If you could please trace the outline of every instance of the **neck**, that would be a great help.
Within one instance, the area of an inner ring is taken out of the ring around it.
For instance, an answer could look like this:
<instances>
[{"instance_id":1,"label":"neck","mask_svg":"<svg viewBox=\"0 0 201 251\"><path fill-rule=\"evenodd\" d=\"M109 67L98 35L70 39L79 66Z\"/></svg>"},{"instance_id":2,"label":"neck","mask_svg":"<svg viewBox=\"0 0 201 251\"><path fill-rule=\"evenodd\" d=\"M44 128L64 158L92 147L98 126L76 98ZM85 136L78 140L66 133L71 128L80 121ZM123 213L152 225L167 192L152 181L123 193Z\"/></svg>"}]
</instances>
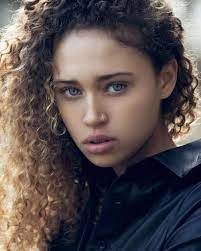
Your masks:
<instances>
[{"instance_id":1,"label":"neck","mask_svg":"<svg viewBox=\"0 0 201 251\"><path fill-rule=\"evenodd\" d=\"M144 144L129 160L126 160L126 163L120 165L113 168L117 175L119 176L123 174L127 168L128 166L133 165L142 160L146 158L170 149L175 147L176 146L169 133L167 128L163 123L159 123L159 124L153 134Z\"/></svg>"}]
</instances>

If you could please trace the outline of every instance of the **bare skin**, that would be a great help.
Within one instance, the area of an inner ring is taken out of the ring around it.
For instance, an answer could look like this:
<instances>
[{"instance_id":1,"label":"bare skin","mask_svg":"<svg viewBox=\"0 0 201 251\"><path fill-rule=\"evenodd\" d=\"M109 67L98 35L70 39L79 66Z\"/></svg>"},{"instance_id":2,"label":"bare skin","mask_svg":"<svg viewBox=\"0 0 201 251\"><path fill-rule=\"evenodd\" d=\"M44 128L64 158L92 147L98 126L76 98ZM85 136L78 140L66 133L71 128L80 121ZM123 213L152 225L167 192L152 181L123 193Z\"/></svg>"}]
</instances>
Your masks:
<instances>
[{"instance_id":1,"label":"bare skin","mask_svg":"<svg viewBox=\"0 0 201 251\"><path fill-rule=\"evenodd\" d=\"M149 57L141 53L135 48L123 46L107 34L106 32L93 29L89 30L76 31L64 36L61 41L56 44L54 54L54 67L55 95L56 103L67 129L77 146L86 157L94 164L101 167L112 167L119 176L125 171L127 163L135 163L142 159L174 147L175 146L161 117L160 110L161 101L169 96L172 92L175 86L177 75L177 64L175 59L166 64L158 75L154 70L153 65ZM102 134L110 136L116 139L114 146L110 151L100 154L92 154L87 151L81 142L90 134ZM104 121L100 120L100 114L104 114Z\"/></svg>"}]
</instances>

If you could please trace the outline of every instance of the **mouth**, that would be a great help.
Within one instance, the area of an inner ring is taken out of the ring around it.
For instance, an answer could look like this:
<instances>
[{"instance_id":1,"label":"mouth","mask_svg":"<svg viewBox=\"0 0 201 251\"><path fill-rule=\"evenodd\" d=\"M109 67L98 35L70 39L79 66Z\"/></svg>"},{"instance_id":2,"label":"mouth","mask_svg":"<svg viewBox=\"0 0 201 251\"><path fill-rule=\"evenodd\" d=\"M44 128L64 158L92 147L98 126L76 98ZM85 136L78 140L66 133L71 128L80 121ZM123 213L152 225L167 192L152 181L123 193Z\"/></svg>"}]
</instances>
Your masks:
<instances>
[{"instance_id":1,"label":"mouth","mask_svg":"<svg viewBox=\"0 0 201 251\"><path fill-rule=\"evenodd\" d=\"M94 141L93 140L88 142L89 143L85 143L84 146L86 151L93 154L101 154L111 151L114 147L116 143L116 140L112 139L108 139L100 142Z\"/></svg>"},{"instance_id":2,"label":"mouth","mask_svg":"<svg viewBox=\"0 0 201 251\"><path fill-rule=\"evenodd\" d=\"M112 140L108 139L106 140L98 141L92 140L87 144L100 144L105 143L110 141Z\"/></svg>"}]
</instances>

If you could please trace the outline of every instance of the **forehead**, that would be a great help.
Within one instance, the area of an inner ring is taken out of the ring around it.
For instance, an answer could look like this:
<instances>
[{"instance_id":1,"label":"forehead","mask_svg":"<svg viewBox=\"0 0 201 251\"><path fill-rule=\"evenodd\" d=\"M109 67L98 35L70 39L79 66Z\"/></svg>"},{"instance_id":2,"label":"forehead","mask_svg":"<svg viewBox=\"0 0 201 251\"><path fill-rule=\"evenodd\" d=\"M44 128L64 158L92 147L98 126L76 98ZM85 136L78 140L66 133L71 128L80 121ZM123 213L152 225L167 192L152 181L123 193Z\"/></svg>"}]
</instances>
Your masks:
<instances>
[{"instance_id":1,"label":"forehead","mask_svg":"<svg viewBox=\"0 0 201 251\"><path fill-rule=\"evenodd\" d=\"M80 31L75 31L65 35L61 40L57 42L54 51L54 64L56 71L59 75L65 76L69 74L73 74L81 72L93 72L97 74L100 72L110 71L114 69L118 71L119 70L124 70L123 67L127 70L142 64L145 61L150 61L148 57L144 55L138 50L135 47L127 46L113 38L110 33L104 31L98 30L82 30Z\"/></svg>"}]
</instances>

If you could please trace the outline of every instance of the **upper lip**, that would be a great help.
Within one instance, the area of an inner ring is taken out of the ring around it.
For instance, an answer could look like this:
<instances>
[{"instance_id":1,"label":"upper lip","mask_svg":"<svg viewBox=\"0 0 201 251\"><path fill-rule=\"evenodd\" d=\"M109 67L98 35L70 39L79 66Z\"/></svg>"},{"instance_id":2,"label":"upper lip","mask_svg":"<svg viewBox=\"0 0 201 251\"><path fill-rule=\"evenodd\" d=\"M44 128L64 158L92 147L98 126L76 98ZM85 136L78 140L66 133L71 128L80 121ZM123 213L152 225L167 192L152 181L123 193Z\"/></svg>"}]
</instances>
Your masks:
<instances>
[{"instance_id":1,"label":"upper lip","mask_svg":"<svg viewBox=\"0 0 201 251\"><path fill-rule=\"evenodd\" d=\"M83 144L92 143L92 142L99 143L110 140L114 140L114 138L106 135L91 135L87 137L83 142Z\"/></svg>"}]
</instances>

